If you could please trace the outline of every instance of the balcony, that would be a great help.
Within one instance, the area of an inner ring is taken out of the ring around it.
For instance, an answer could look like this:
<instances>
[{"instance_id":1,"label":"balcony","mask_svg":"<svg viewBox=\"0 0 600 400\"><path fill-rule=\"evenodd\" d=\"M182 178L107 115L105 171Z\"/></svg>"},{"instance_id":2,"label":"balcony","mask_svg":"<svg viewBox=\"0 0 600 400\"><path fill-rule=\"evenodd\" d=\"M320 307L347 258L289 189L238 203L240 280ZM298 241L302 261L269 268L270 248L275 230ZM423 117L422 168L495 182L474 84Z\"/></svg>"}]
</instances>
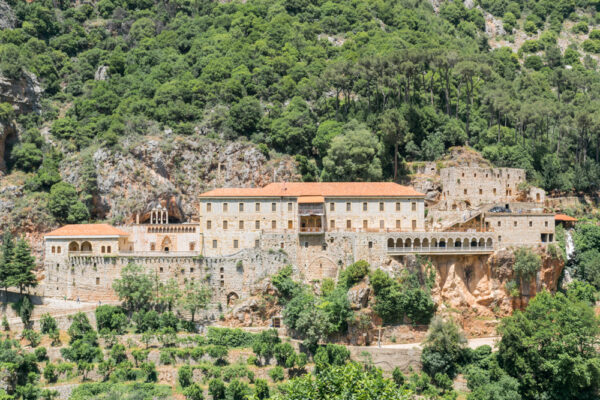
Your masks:
<instances>
[{"instance_id":1,"label":"balcony","mask_svg":"<svg viewBox=\"0 0 600 400\"><path fill-rule=\"evenodd\" d=\"M417 254L489 254L495 251L495 243L492 232L415 232L411 233L391 233L387 240L387 254L392 255Z\"/></svg>"},{"instance_id":2,"label":"balcony","mask_svg":"<svg viewBox=\"0 0 600 400\"><path fill-rule=\"evenodd\" d=\"M464 247L461 246L457 247L422 246L402 247L388 247L387 252L390 255L419 254L429 255L446 254L471 254L475 255L480 254L489 254L494 252L494 247L485 245L481 247L477 246L471 247L472 246Z\"/></svg>"},{"instance_id":3,"label":"balcony","mask_svg":"<svg viewBox=\"0 0 600 400\"><path fill-rule=\"evenodd\" d=\"M321 227L300 227L300 229L299 230L301 234L320 234L324 233L324 229Z\"/></svg>"},{"instance_id":4,"label":"balcony","mask_svg":"<svg viewBox=\"0 0 600 400\"><path fill-rule=\"evenodd\" d=\"M324 215L324 204L321 204L309 203L307 204L299 204L298 207L298 212L300 216L309 216L313 215L318 216Z\"/></svg>"}]
</instances>

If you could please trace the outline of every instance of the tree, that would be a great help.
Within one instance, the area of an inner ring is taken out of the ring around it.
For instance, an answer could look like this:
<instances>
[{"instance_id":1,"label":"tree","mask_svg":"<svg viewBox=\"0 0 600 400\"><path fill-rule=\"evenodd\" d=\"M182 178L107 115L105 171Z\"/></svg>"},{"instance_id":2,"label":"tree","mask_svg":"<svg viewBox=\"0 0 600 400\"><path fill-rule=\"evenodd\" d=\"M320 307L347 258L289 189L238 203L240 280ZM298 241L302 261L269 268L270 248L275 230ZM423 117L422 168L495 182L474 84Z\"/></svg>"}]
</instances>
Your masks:
<instances>
[{"instance_id":1,"label":"tree","mask_svg":"<svg viewBox=\"0 0 600 400\"><path fill-rule=\"evenodd\" d=\"M23 171L28 172L33 171L39 167L42 162L43 158L43 154L41 150L33 143L22 143L13 149L10 155L15 167Z\"/></svg>"},{"instance_id":2,"label":"tree","mask_svg":"<svg viewBox=\"0 0 600 400\"><path fill-rule=\"evenodd\" d=\"M464 349L467 342L466 339L453 320L444 321L442 318L438 317L433 319L430 325L427 337L424 343L421 358L423 369L426 373L435 378L440 373L446 375L452 379L455 375L460 361L463 356Z\"/></svg>"},{"instance_id":3,"label":"tree","mask_svg":"<svg viewBox=\"0 0 600 400\"><path fill-rule=\"evenodd\" d=\"M48 207L52 214L61 222L76 223L85 221L89 219L89 212L84 204L78 200L78 196L75 188L71 185L65 182L58 182L51 187L48 203Z\"/></svg>"},{"instance_id":4,"label":"tree","mask_svg":"<svg viewBox=\"0 0 600 400\"><path fill-rule=\"evenodd\" d=\"M270 397L270 393L268 385L266 380L262 379L256 379L255 384L254 392L256 398L262 400L267 399Z\"/></svg>"},{"instance_id":5,"label":"tree","mask_svg":"<svg viewBox=\"0 0 600 400\"><path fill-rule=\"evenodd\" d=\"M219 378L214 378L209 381L208 390L209 394L212 396L213 400L220 400L225 399L225 395L226 387L222 380L218 379Z\"/></svg>"},{"instance_id":6,"label":"tree","mask_svg":"<svg viewBox=\"0 0 600 400\"><path fill-rule=\"evenodd\" d=\"M381 162L378 156L380 151L380 146L376 137L363 125L357 124L350 127L350 130L343 134L335 137L331 140L331 144L326 156L323 160L323 166L322 179L325 181L374 181L381 180L382 176Z\"/></svg>"},{"instance_id":7,"label":"tree","mask_svg":"<svg viewBox=\"0 0 600 400\"><path fill-rule=\"evenodd\" d=\"M40 329L41 333L45 334L49 334L59 329L56 320L48 313L44 313L40 321Z\"/></svg>"},{"instance_id":8,"label":"tree","mask_svg":"<svg viewBox=\"0 0 600 400\"><path fill-rule=\"evenodd\" d=\"M119 297L124 303L125 307L130 311L144 310L150 308L152 303L154 285L152 277L146 273L142 266L130 263L121 270L121 279L116 279L113 283L113 288Z\"/></svg>"},{"instance_id":9,"label":"tree","mask_svg":"<svg viewBox=\"0 0 600 400\"><path fill-rule=\"evenodd\" d=\"M203 391L202 387L196 383L192 383L190 386L186 387L183 393L186 397L187 400L204 400Z\"/></svg>"},{"instance_id":10,"label":"tree","mask_svg":"<svg viewBox=\"0 0 600 400\"><path fill-rule=\"evenodd\" d=\"M519 391L524 399L596 399L600 383L599 373L600 357L596 351L597 337L600 332L598 321L593 309L588 303L569 298L560 293L553 295L546 291L542 291L530 302L525 311L518 311L502 320L498 330L502 337L498 347L498 360L501 367L519 383Z\"/></svg>"},{"instance_id":11,"label":"tree","mask_svg":"<svg viewBox=\"0 0 600 400\"><path fill-rule=\"evenodd\" d=\"M185 290L181 299L181 304L182 308L191 313L191 320L193 324L196 313L200 310L206 308L212 296L212 292L210 288L196 281L191 281L186 283Z\"/></svg>"},{"instance_id":12,"label":"tree","mask_svg":"<svg viewBox=\"0 0 600 400\"><path fill-rule=\"evenodd\" d=\"M398 157L399 147L408 131L408 126L406 121L398 109L389 109L382 114L379 128L382 134L382 141L385 145L393 148L394 171L393 178L396 182L398 178Z\"/></svg>"},{"instance_id":13,"label":"tree","mask_svg":"<svg viewBox=\"0 0 600 400\"><path fill-rule=\"evenodd\" d=\"M191 366L188 364L186 364L179 368L178 375L178 381L182 388L186 388L192 384L193 380L193 372Z\"/></svg>"},{"instance_id":14,"label":"tree","mask_svg":"<svg viewBox=\"0 0 600 400\"><path fill-rule=\"evenodd\" d=\"M171 278L164 284L160 283L159 286L159 304L166 305L168 312L172 311L173 304L174 306L180 298L182 294L180 290L179 291L179 286L175 279Z\"/></svg>"},{"instance_id":15,"label":"tree","mask_svg":"<svg viewBox=\"0 0 600 400\"><path fill-rule=\"evenodd\" d=\"M5 297L6 302L6 296L7 288L12 285L12 279L16 273L13 267L12 261L15 249L15 244L14 239L12 235L9 230L6 230L2 237L2 245L0 248L0 286L4 287Z\"/></svg>"},{"instance_id":16,"label":"tree","mask_svg":"<svg viewBox=\"0 0 600 400\"><path fill-rule=\"evenodd\" d=\"M244 382L235 379L230 382L225 391L225 396L226 400L246 400L247 396L250 394L250 390L247 384Z\"/></svg>"},{"instance_id":17,"label":"tree","mask_svg":"<svg viewBox=\"0 0 600 400\"><path fill-rule=\"evenodd\" d=\"M262 118L262 108L259 101L253 97L249 96L243 98L237 103L231 107L230 114L230 124L232 129L240 135L250 136L251 134L255 133Z\"/></svg>"},{"instance_id":18,"label":"tree","mask_svg":"<svg viewBox=\"0 0 600 400\"><path fill-rule=\"evenodd\" d=\"M541 257L533 252L532 250L526 247L519 247L515 252L515 262L513 266L513 270L515 274L519 279L523 280L529 278L538 271L541 266Z\"/></svg>"},{"instance_id":19,"label":"tree","mask_svg":"<svg viewBox=\"0 0 600 400\"><path fill-rule=\"evenodd\" d=\"M32 255L29 245L25 239L21 238L17 242L11 262L11 267L9 268L13 271L13 275L9 279L10 286L15 286L19 287L20 294L22 295L24 289L37 286L37 280L35 274L32 272L36 269L35 259Z\"/></svg>"}]
</instances>

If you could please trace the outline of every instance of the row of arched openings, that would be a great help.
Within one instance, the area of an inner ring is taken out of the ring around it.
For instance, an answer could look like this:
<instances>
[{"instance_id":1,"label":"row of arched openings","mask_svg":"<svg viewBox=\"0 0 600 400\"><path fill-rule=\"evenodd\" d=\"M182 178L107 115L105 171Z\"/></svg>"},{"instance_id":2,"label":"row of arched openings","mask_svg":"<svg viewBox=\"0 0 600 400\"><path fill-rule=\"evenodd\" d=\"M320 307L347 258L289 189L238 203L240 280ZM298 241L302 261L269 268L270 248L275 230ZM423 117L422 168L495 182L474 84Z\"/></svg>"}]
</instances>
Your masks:
<instances>
[{"instance_id":1,"label":"row of arched openings","mask_svg":"<svg viewBox=\"0 0 600 400\"><path fill-rule=\"evenodd\" d=\"M420 248L422 247L429 248L486 248L494 246L491 238L486 239L482 238L468 238L460 239L462 238L452 239L453 238L445 239L446 238L438 239L434 238L430 240L427 238L422 239L418 238L413 239L409 238L404 239L400 238L395 239L390 237L387 242L388 248Z\"/></svg>"}]
</instances>

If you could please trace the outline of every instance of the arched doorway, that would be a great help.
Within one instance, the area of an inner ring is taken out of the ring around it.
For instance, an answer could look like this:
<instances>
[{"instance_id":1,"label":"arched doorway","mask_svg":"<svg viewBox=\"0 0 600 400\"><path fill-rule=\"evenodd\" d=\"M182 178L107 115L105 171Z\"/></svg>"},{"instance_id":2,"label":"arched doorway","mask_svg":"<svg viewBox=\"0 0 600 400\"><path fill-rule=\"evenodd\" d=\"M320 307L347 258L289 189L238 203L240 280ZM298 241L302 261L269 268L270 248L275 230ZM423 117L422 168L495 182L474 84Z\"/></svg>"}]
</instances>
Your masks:
<instances>
[{"instance_id":1,"label":"arched doorway","mask_svg":"<svg viewBox=\"0 0 600 400\"><path fill-rule=\"evenodd\" d=\"M74 242L70 242L68 248L70 253L71 252L77 252L79 251L79 247L78 243L73 241Z\"/></svg>"},{"instance_id":2,"label":"arched doorway","mask_svg":"<svg viewBox=\"0 0 600 400\"><path fill-rule=\"evenodd\" d=\"M394 248L394 239L390 238L389 238L387 242L387 247L390 248Z\"/></svg>"},{"instance_id":3,"label":"arched doorway","mask_svg":"<svg viewBox=\"0 0 600 400\"><path fill-rule=\"evenodd\" d=\"M81 244L81 251L84 252L91 252L92 250L92 246L90 242L86 241Z\"/></svg>"},{"instance_id":4,"label":"arched doorway","mask_svg":"<svg viewBox=\"0 0 600 400\"><path fill-rule=\"evenodd\" d=\"M169 237L168 236L163 239L161 246L162 251L167 252L169 252L172 248L172 243Z\"/></svg>"}]
</instances>

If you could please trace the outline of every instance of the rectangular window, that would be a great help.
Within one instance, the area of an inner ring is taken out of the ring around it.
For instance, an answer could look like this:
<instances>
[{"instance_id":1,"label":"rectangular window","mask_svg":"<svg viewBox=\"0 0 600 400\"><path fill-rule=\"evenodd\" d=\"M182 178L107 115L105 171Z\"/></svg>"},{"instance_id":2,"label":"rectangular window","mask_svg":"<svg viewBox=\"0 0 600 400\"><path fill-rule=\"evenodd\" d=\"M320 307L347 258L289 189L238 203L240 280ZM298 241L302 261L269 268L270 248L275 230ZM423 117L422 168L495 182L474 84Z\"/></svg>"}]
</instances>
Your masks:
<instances>
[{"instance_id":1,"label":"rectangular window","mask_svg":"<svg viewBox=\"0 0 600 400\"><path fill-rule=\"evenodd\" d=\"M417 206L416 202L412 202L411 206L411 210L414 211L416 211L417 210Z\"/></svg>"},{"instance_id":2,"label":"rectangular window","mask_svg":"<svg viewBox=\"0 0 600 400\"><path fill-rule=\"evenodd\" d=\"M529 221L529 227L532 227L532 221Z\"/></svg>"},{"instance_id":3,"label":"rectangular window","mask_svg":"<svg viewBox=\"0 0 600 400\"><path fill-rule=\"evenodd\" d=\"M255 229L260 229L260 222L261 221L257 220L255 222Z\"/></svg>"},{"instance_id":4,"label":"rectangular window","mask_svg":"<svg viewBox=\"0 0 600 400\"><path fill-rule=\"evenodd\" d=\"M228 212L228 203L223 203L223 212Z\"/></svg>"},{"instance_id":5,"label":"rectangular window","mask_svg":"<svg viewBox=\"0 0 600 400\"><path fill-rule=\"evenodd\" d=\"M96 277L96 285L99 285L100 283L100 278L98 277Z\"/></svg>"},{"instance_id":6,"label":"rectangular window","mask_svg":"<svg viewBox=\"0 0 600 400\"><path fill-rule=\"evenodd\" d=\"M548 227L548 221L545 221L545 227Z\"/></svg>"},{"instance_id":7,"label":"rectangular window","mask_svg":"<svg viewBox=\"0 0 600 400\"><path fill-rule=\"evenodd\" d=\"M401 227L401 222L400 220L396 220L396 229L400 229Z\"/></svg>"},{"instance_id":8,"label":"rectangular window","mask_svg":"<svg viewBox=\"0 0 600 400\"><path fill-rule=\"evenodd\" d=\"M211 220L207 220L206 222L206 226L207 230L210 230L212 226L212 222Z\"/></svg>"},{"instance_id":9,"label":"rectangular window","mask_svg":"<svg viewBox=\"0 0 600 400\"><path fill-rule=\"evenodd\" d=\"M292 212L293 208L293 206L291 202L288 202L288 212Z\"/></svg>"},{"instance_id":10,"label":"rectangular window","mask_svg":"<svg viewBox=\"0 0 600 400\"><path fill-rule=\"evenodd\" d=\"M379 211L384 211L384 204L385 203L381 202L379 204Z\"/></svg>"},{"instance_id":11,"label":"rectangular window","mask_svg":"<svg viewBox=\"0 0 600 400\"><path fill-rule=\"evenodd\" d=\"M276 203L272 203L272 212L276 212Z\"/></svg>"},{"instance_id":12,"label":"rectangular window","mask_svg":"<svg viewBox=\"0 0 600 400\"><path fill-rule=\"evenodd\" d=\"M464 189L464 195L467 195L467 189Z\"/></svg>"},{"instance_id":13,"label":"rectangular window","mask_svg":"<svg viewBox=\"0 0 600 400\"><path fill-rule=\"evenodd\" d=\"M213 240L212 245L213 249L216 249L217 247L217 240Z\"/></svg>"},{"instance_id":14,"label":"rectangular window","mask_svg":"<svg viewBox=\"0 0 600 400\"><path fill-rule=\"evenodd\" d=\"M256 202L258 203L255 203L255 210L256 212L260 212L260 203Z\"/></svg>"},{"instance_id":15,"label":"rectangular window","mask_svg":"<svg viewBox=\"0 0 600 400\"><path fill-rule=\"evenodd\" d=\"M363 229L368 229L368 220L363 220Z\"/></svg>"},{"instance_id":16,"label":"rectangular window","mask_svg":"<svg viewBox=\"0 0 600 400\"><path fill-rule=\"evenodd\" d=\"M352 227L352 225L351 220L347 220L346 223L347 229L351 229Z\"/></svg>"},{"instance_id":17,"label":"rectangular window","mask_svg":"<svg viewBox=\"0 0 600 400\"><path fill-rule=\"evenodd\" d=\"M335 229L335 220L331 219L333 220L330 220L330 229Z\"/></svg>"},{"instance_id":18,"label":"rectangular window","mask_svg":"<svg viewBox=\"0 0 600 400\"><path fill-rule=\"evenodd\" d=\"M195 249L195 242L189 242L189 249L190 251L194 251Z\"/></svg>"},{"instance_id":19,"label":"rectangular window","mask_svg":"<svg viewBox=\"0 0 600 400\"><path fill-rule=\"evenodd\" d=\"M396 211L401 211L401 204L400 202L396 202Z\"/></svg>"},{"instance_id":20,"label":"rectangular window","mask_svg":"<svg viewBox=\"0 0 600 400\"><path fill-rule=\"evenodd\" d=\"M373 248L373 242L371 241L368 242L368 247L369 249Z\"/></svg>"},{"instance_id":21,"label":"rectangular window","mask_svg":"<svg viewBox=\"0 0 600 400\"><path fill-rule=\"evenodd\" d=\"M416 220L412 220L412 229L415 230L416 230L417 226L417 222Z\"/></svg>"},{"instance_id":22,"label":"rectangular window","mask_svg":"<svg viewBox=\"0 0 600 400\"><path fill-rule=\"evenodd\" d=\"M330 203L330 211L335 211L335 203L331 202L333 203Z\"/></svg>"},{"instance_id":23,"label":"rectangular window","mask_svg":"<svg viewBox=\"0 0 600 400\"><path fill-rule=\"evenodd\" d=\"M271 227L272 225L272 229L276 229L276 221L274 220L272 220Z\"/></svg>"},{"instance_id":24,"label":"rectangular window","mask_svg":"<svg viewBox=\"0 0 600 400\"><path fill-rule=\"evenodd\" d=\"M518 223L517 221L514 221L514 227L517 227Z\"/></svg>"},{"instance_id":25,"label":"rectangular window","mask_svg":"<svg viewBox=\"0 0 600 400\"><path fill-rule=\"evenodd\" d=\"M151 251L155 251L156 246L155 243L150 243L150 249Z\"/></svg>"},{"instance_id":26,"label":"rectangular window","mask_svg":"<svg viewBox=\"0 0 600 400\"><path fill-rule=\"evenodd\" d=\"M225 220L223 222L223 230L227 230L228 228L228 222L229 221Z\"/></svg>"},{"instance_id":27,"label":"rectangular window","mask_svg":"<svg viewBox=\"0 0 600 400\"><path fill-rule=\"evenodd\" d=\"M380 224L380 229L384 229L384 220L380 220L379 226Z\"/></svg>"},{"instance_id":28,"label":"rectangular window","mask_svg":"<svg viewBox=\"0 0 600 400\"><path fill-rule=\"evenodd\" d=\"M236 239L234 239L233 244L233 248L236 249L239 247L239 241Z\"/></svg>"},{"instance_id":29,"label":"rectangular window","mask_svg":"<svg viewBox=\"0 0 600 400\"><path fill-rule=\"evenodd\" d=\"M496 188L493 188L493 193L495 196L497 192Z\"/></svg>"},{"instance_id":30,"label":"rectangular window","mask_svg":"<svg viewBox=\"0 0 600 400\"><path fill-rule=\"evenodd\" d=\"M363 211L367 211L368 209L368 207L367 202L363 202Z\"/></svg>"},{"instance_id":31,"label":"rectangular window","mask_svg":"<svg viewBox=\"0 0 600 400\"><path fill-rule=\"evenodd\" d=\"M292 220L288 220L288 229L293 229L293 222Z\"/></svg>"},{"instance_id":32,"label":"rectangular window","mask_svg":"<svg viewBox=\"0 0 600 400\"><path fill-rule=\"evenodd\" d=\"M255 242L254 246L255 248L259 248L260 243L258 239L255 239Z\"/></svg>"},{"instance_id":33,"label":"rectangular window","mask_svg":"<svg viewBox=\"0 0 600 400\"><path fill-rule=\"evenodd\" d=\"M244 203L239 203L239 212L243 212L244 210Z\"/></svg>"},{"instance_id":34,"label":"rectangular window","mask_svg":"<svg viewBox=\"0 0 600 400\"><path fill-rule=\"evenodd\" d=\"M241 220L239 222L239 230L243 230L244 228L244 222L245 221Z\"/></svg>"},{"instance_id":35,"label":"rectangular window","mask_svg":"<svg viewBox=\"0 0 600 400\"><path fill-rule=\"evenodd\" d=\"M501 221L498 221L497 224L498 227L502 226L501 225Z\"/></svg>"},{"instance_id":36,"label":"rectangular window","mask_svg":"<svg viewBox=\"0 0 600 400\"><path fill-rule=\"evenodd\" d=\"M212 205L211 203L207 203L206 206L206 210L207 212L211 212L212 210Z\"/></svg>"},{"instance_id":37,"label":"rectangular window","mask_svg":"<svg viewBox=\"0 0 600 400\"><path fill-rule=\"evenodd\" d=\"M346 204L346 211L349 212L351 211L351 204L352 203L348 202Z\"/></svg>"}]
</instances>

